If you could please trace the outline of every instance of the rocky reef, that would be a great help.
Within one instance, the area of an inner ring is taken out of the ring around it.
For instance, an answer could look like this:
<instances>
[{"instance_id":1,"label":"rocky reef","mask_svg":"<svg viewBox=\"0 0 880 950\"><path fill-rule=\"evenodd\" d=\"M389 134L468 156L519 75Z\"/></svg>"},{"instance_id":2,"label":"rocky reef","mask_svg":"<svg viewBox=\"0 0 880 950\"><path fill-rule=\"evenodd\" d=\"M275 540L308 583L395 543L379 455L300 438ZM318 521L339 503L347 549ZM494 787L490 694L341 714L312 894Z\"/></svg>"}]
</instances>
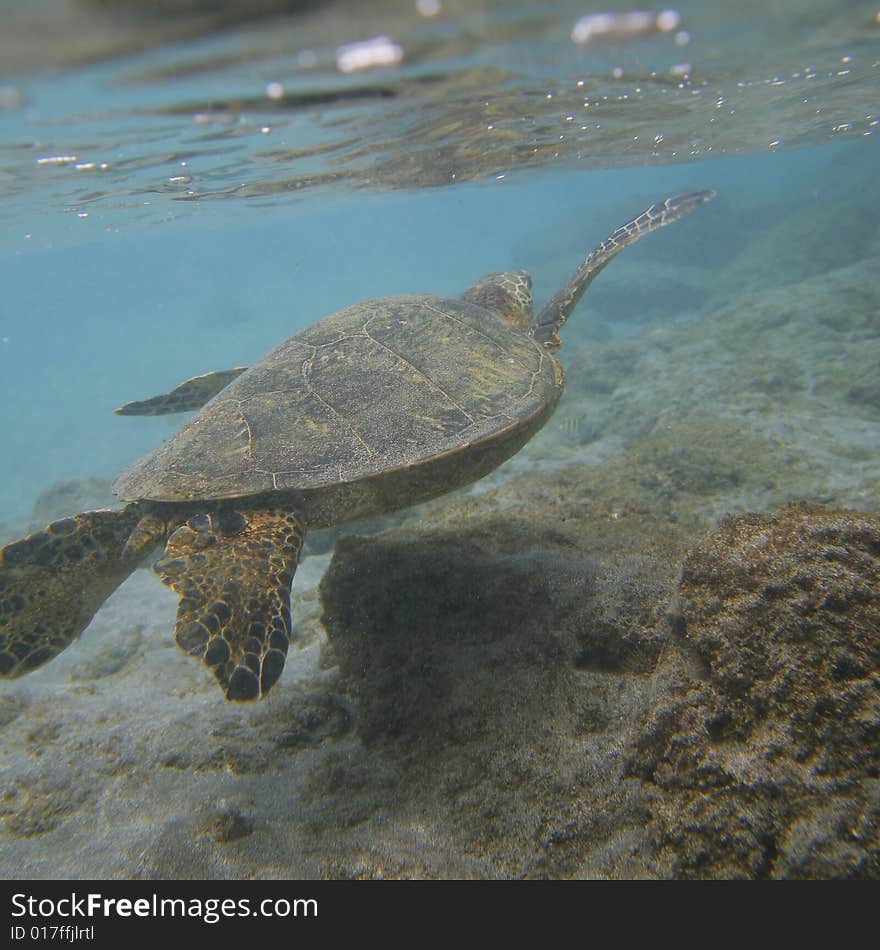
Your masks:
<instances>
[{"instance_id":1,"label":"rocky reef","mask_svg":"<svg viewBox=\"0 0 880 950\"><path fill-rule=\"evenodd\" d=\"M649 829L665 871L676 876L880 877L880 598L880 518L857 513L797 505L775 515L746 515L728 519L684 561L675 615L676 653L664 656L665 675L678 678L653 709L636 742L638 749L631 768L652 786ZM696 676L680 676L684 656L695 665Z\"/></svg>"}]
</instances>

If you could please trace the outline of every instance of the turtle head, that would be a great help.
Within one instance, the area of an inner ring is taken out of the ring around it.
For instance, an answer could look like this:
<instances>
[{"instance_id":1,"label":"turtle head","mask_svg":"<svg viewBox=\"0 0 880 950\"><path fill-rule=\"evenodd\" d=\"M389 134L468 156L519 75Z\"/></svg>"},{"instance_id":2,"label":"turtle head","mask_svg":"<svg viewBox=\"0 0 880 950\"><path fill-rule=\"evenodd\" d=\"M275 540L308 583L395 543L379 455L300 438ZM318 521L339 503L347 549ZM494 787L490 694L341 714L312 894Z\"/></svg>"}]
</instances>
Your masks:
<instances>
[{"instance_id":1,"label":"turtle head","mask_svg":"<svg viewBox=\"0 0 880 950\"><path fill-rule=\"evenodd\" d=\"M526 271L515 270L489 274L479 280L462 294L463 299L497 313L514 326L525 329L531 325L532 311L532 278Z\"/></svg>"}]
</instances>

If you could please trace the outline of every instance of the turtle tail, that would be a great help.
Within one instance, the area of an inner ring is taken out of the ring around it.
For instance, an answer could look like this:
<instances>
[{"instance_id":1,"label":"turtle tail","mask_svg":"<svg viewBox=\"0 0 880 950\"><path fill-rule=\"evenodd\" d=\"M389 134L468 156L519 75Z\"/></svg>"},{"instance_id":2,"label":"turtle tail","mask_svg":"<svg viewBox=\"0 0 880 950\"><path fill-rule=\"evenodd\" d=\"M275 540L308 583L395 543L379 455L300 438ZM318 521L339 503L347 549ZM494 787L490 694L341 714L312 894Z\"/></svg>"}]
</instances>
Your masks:
<instances>
[{"instance_id":1,"label":"turtle tail","mask_svg":"<svg viewBox=\"0 0 880 950\"><path fill-rule=\"evenodd\" d=\"M291 635L290 588L298 563L304 532L298 521L286 511L267 509L237 511L228 506L192 516L169 536L164 556L153 566L163 582L180 595L175 632L176 642L185 652L200 659L212 669L228 700L251 700L264 697L282 672Z\"/></svg>"},{"instance_id":2,"label":"turtle tail","mask_svg":"<svg viewBox=\"0 0 880 950\"><path fill-rule=\"evenodd\" d=\"M39 667L66 648L85 628L101 605L164 537L164 527L136 502L120 510L99 510L86 512L54 522L47 527L0 549L0 678L14 678Z\"/></svg>"}]
</instances>

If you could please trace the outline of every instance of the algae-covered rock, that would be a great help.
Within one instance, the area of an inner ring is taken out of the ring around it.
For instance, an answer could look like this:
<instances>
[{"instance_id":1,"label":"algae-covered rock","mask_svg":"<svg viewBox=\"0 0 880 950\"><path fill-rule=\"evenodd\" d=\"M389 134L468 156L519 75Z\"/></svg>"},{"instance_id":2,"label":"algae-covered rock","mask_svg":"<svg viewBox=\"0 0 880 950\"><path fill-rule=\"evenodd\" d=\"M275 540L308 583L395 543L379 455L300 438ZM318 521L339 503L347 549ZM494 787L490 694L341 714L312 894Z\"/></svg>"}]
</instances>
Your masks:
<instances>
[{"instance_id":1,"label":"algae-covered rock","mask_svg":"<svg viewBox=\"0 0 880 950\"><path fill-rule=\"evenodd\" d=\"M664 694L637 740L633 771L654 787L651 828L665 872L673 876L736 877L801 877L880 876L880 517L800 505L776 514L750 514L727 520L685 560L680 588L681 646L699 662L704 675Z\"/></svg>"}]
</instances>

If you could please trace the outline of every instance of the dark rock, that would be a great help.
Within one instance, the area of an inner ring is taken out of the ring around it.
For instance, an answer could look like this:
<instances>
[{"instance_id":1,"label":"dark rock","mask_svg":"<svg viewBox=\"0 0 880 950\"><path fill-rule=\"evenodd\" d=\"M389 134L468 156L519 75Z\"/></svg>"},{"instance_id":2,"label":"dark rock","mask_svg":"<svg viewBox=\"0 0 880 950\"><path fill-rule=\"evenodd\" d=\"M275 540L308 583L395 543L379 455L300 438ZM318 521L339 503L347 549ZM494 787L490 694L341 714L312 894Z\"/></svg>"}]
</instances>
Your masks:
<instances>
[{"instance_id":1,"label":"dark rock","mask_svg":"<svg viewBox=\"0 0 880 950\"><path fill-rule=\"evenodd\" d=\"M880 517L799 505L776 515L746 515L728 520L685 560L680 591L685 633L681 643L703 670L702 678L683 681L662 695L637 742L631 770L654 787L651 830L665 874L678 877L880 877Z\"/></svg>"},{"instance_id":2,"label":"dark rock","mask_svg":"<svg viewBox=\"0 0 880 950\"><path fill-rule=\"evenodd\" d=\"M208 822L207 829L212 838L219 843L226 843L244 838L252 834L254 830L254 824L251 818L244 814L234 805L222 802L216 813Z\"/></svg>"}]
</instances>

